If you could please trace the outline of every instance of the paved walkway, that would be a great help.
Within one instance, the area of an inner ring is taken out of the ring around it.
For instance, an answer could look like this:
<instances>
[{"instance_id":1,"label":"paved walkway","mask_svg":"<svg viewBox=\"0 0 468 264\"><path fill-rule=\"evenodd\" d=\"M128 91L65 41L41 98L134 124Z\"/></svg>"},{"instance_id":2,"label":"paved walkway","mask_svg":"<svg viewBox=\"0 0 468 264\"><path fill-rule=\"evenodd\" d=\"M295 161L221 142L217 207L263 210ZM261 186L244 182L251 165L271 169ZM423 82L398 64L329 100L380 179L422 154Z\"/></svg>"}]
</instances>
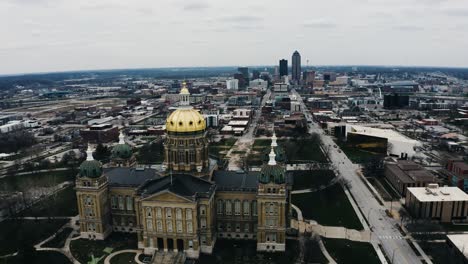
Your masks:
<instances>
[{"instance_id":1,"label":"paved walkway","mask_svg":"<svg viewBox=\"0 0 468 264\"><path fill-rule=\"evenodd\" d=\"M70 243L73 239L72 237L74 233L79 232L79 227L74 224L78 218L78 216L74 216L76 217L55 217L55 219L70 219L68 223L67 223L63 226L56 232L52 235L46 239L35 245L36 250L39 251L53 251L61 253L67 257L73 264L80 264L80 262L74 258L75 257L71 254L70 247ZM69 235L65 241L64 247L60 248L42 247L44 244L51 240L64 229L68 227L73 229L73 230Z\"/></svg>"},{"instance_id":2,"label":"paved walkway","mask_svg":"<svg viewBox=\"0 0 468 264\"><path fill-rule=\"evenodd\" d=\"M144 264L143 262L139 261L138 256L143 252L140 250L122 250L114 252L107 256L104 260L104 264L110 264L110 261L114 256L125 253L134 253L136 254L134 260L136 263L140 264Z\"/></svg>"}]
</instances>

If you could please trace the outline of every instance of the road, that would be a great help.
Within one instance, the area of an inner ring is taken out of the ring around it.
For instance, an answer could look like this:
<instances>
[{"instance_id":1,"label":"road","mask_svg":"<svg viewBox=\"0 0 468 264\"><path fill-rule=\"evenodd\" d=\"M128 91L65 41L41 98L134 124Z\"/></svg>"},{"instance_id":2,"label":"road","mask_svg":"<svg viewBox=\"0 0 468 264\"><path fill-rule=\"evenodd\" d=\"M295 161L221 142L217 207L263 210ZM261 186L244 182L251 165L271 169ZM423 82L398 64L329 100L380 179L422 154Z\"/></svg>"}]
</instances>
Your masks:
<instances>
[{"instance_id":1,"label":"road","mask_svg":"<svg viewBox=\"0 0 468 264\"><path fill-rule=\"evenodd\" d=\"M359 167L351 162L348 158L339 148L330 148L329 158L338 171L351 185L350 191L355 200L369 224L372 232L372 241L377 242L381 245L387 256L394 263L422 263L419 258L412 249L396 227L399 223L394 219L388 217L385 212L385 207L379 204L358 174ZM292 94L296 95L299 102L307 119L310 133L318 133L321 137L324 145L329 145L334 146L335 144L331 137L323 133L323 130L319 127L317 123L313 122L311 114L307 109L300 95L293 89Z\"/></svg>"}]
</instances>

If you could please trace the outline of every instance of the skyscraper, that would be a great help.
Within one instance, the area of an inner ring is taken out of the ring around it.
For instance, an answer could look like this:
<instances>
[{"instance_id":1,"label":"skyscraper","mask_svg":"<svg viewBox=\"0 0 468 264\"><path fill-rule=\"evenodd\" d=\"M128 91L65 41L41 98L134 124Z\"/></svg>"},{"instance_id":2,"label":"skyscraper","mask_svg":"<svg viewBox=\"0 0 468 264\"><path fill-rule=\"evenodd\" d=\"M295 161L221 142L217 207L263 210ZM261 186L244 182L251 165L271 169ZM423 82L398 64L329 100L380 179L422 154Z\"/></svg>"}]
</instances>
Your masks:
<instances>
[{"instance_id":1,"label":"skyscraper","mask_svg":"<svg viewBox=\"0 0 468 264\"><path fill-rule=\"evenodd\" d=\"M284 59L281 59L279 62L279 71L280 77L283 76L288 75L288 61Z\"/></svg>"},{"instance_id":2,"label":"skyscraper","mask_svg":"<svg viewBox=\"0 0 468 264\"><path fill-rule=\"evenodd\" d=\"M238 72L242 74L247 83L248 83L249 77L249 71L248 67L238 67Z\"/></svg>"},{"instance_id":3,"label":"skyscraper","mask_svg":"<svg viewBox=\"0 0 468 264\"><path fill-rule=\"evenodd\" d=\"M292 58L292 79L293 83L298 84L299 84L301 77L301 57L298 51L297 50L293 53Z\"/></svg>"}]
</instances>

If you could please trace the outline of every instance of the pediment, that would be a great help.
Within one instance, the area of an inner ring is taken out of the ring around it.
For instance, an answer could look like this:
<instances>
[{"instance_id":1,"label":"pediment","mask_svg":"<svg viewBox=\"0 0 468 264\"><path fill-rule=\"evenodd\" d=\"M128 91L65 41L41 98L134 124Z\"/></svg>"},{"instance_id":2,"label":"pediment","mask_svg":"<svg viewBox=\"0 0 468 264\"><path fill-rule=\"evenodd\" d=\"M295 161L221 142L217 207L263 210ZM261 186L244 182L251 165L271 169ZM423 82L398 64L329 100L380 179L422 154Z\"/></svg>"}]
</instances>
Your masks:
<instances>
[{"instance_id":1,"label":"pediment","mask_svg":"<svg viewBox=\"0 0 468 264\"><path fill-rule=\"evenodd\" d=\"M165 190L158 193L156 193L141 200L144 201L166 202L186 203L188 202L193 203L193 201L187 198L181 196L169 191Z\"/></svg>"}]
</instances>

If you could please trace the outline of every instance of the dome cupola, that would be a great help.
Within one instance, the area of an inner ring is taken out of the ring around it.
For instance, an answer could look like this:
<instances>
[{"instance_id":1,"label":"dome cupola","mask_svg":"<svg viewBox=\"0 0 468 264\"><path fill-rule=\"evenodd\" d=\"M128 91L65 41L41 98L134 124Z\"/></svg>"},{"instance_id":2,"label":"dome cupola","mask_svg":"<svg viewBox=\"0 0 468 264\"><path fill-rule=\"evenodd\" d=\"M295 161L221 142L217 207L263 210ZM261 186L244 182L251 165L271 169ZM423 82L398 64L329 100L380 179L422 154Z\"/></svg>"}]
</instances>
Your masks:
<instances>
[{"instance_id":1,"label":"dome cupola","mask_svg":"<svg viewBox=\"0 0 468 264\"><path fill-rule=\"evenodd\" d=\"M103 171L101 162L94 160L93 155L92 156L93 151L90 145L88 145L87 153L87 157L85 161L80 165L79 170L79 177L96 178L100 177L101 176Z\"/></svg>"}]
</instances>

